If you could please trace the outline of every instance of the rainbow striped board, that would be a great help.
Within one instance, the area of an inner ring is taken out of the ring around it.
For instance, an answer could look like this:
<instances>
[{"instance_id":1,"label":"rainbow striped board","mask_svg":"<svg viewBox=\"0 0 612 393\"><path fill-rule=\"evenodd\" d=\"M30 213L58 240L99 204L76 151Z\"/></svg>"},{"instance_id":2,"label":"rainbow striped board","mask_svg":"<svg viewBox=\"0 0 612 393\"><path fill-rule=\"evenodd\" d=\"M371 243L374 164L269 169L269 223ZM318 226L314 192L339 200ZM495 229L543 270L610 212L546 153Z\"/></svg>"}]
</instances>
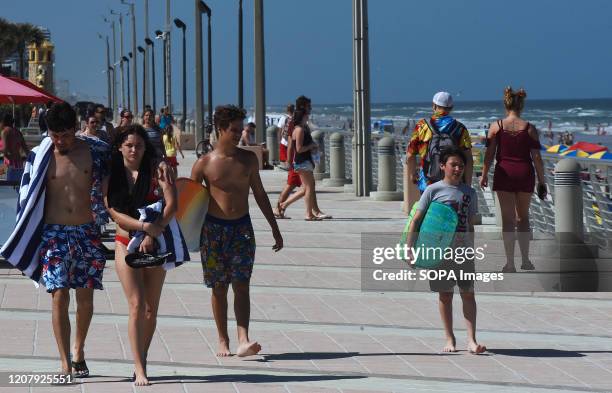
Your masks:
<instances>
[{"instance_id":1,"label":"rainbow striped board","mask_svg":"<svg viewBox=\"0 0 612 393\"><path fill-rule=\"evenodd\" d=\"M188 178L182 178L176 179L176 184L178 196L178 207L176 217L186 242L187 246L190 251L198 251L200 246L200 239L202 228L208 208L209 200L209 192L204 186Z\"/></svg>"}]
</instances>

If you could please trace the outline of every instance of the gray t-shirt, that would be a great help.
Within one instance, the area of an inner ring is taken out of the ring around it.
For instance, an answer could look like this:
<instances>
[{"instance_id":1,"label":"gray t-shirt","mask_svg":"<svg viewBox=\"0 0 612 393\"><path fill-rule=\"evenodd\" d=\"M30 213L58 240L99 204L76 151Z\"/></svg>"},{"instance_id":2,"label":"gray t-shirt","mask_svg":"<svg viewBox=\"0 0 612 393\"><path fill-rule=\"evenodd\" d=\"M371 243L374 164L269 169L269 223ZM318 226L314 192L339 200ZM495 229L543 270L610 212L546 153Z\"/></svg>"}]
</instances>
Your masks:
<instances>
[{"instance_id":1,"label":"gray t-shirt","mask_svg":"<svg viewBox=\"0 0 612 393\"><path fill-rule=\"evenodd\" d=\"M458 218L458 223L456 232L467 232L469 228L469 218L477 213L478 209L478 202L475 190L464 183L461 183L457 186L446 183L443 179L428 186L423 193L418 203L417 209L425 212L433 201L451 206L457 212Z\"/></svg>"}]
</instances>

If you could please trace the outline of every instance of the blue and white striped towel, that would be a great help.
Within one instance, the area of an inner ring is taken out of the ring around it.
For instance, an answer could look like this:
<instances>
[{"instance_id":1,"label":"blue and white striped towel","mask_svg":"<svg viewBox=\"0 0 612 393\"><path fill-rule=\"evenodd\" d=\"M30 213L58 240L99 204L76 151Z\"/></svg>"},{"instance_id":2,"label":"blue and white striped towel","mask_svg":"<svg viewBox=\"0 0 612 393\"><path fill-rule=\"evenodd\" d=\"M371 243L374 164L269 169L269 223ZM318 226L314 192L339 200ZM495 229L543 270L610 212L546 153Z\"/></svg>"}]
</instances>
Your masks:
<instances>
[{"instance_id":1,"label":"blue and white striped towel","mask_svg":"<svg viewBox=\"0 0 612 393\"><path fill-rule=\"evenodd\" d=\"M190 260L190 255L183 235L175 218L173 218L165 228L163 233L155 239L159 242L159 249L156 251L160 254L167 253L172 253L167 258L163 266L165 270L170 270L180 265L184 262ZM146 222L154 222L163 210L164 206L162 200L142 208L138 209L140 216L139 220ZM128 244L127 249L128 253L133 253L137 251L146 233L141 231L136 231L132 238Z\"/></svg>"}]
</instances>

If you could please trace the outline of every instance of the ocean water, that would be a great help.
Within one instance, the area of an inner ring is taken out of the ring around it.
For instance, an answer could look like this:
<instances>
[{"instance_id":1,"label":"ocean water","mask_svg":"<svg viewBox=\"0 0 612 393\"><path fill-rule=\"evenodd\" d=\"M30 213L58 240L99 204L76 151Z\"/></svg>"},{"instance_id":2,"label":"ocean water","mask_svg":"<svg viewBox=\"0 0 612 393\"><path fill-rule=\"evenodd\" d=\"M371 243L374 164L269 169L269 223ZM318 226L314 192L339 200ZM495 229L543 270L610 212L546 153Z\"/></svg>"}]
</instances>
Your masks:
<instances>
[{"instance_id":1,"label":"ocean water","mask_svg":"<svg viewBox=\"0 0 612 393\"><path fill-rule=\"evenodd\" d=\"M523 116L540 130L542 143L549 143L549 139L544 137L543 133L548 130L550 120L552 124L552 132L557 133L568 131L574 133L574 141L584 141L606 145L612 150L612 99L539 100L527 98ZM466 101L456 100L453 116L463 123L472 131L483 130L492 122L504 117L504 110L502 101ZM395 103L371 104L371 115L373 123L380 120L391 120L397 132L415 120L431 115L431 103ZM351 104L341 104L337 105L313 105L312 121L318 126L325 128L337 128L348 127L349 120L353 115L353 109ZM282 113L284 108L272 106L267 111ZM606 135L598 135L598 129L606 131ZM557 143L556 135L553 143Z\"/></svg>"}]
</instances>

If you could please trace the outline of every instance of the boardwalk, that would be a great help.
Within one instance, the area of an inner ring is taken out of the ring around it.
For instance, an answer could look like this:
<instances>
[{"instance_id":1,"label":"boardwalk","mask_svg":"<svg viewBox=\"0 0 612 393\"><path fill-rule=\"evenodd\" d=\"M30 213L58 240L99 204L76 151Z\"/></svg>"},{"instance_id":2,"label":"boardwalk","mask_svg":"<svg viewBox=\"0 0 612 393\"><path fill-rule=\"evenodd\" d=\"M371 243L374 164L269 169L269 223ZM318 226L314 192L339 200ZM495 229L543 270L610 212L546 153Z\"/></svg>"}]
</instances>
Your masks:
<instances>
[{"instance_id":1,"label":"boardwalk","mask_svg":"<svg viewBox=\"0 0 612 393\"><path fill-rule=\"evenodd\" d=\"M400 232L405 222L398 202L377 202L343 193L340 189L322 188L319 197L321 207L336 219L323 222L303 222L303 203L290 207L286 213L293 219L280 221L286 248L276 254L271 251L273 241L265 220L252 199L251 210L258 245L256 265L252 282L252 337L264 345L261 355L248 360L215 357L216 335L209 299L211 292L203 287L199 259L168 274L162 297L157 332L152 343L148 368L154 386L135 389L127 379L132 373L131 356L127 334L127 305L112 260L107 265L104 280L106 291L96 292L95 312L85 352L93 376L72 387L34 388L33 392L126 392L134 390L152 392L267 392L274 393L470 391L485 392L612 391L612 296L605 294L540 293L478 294L478 337L491 351L485 356L475 356L462 352L442 356L443 336L437 308L437 297L432 293L368 292L360 291L360 241L362 232ZM0 275L0 371L54 371L58 368L57 351L51 328L50 296L13 270L2 269ZM283 184L285 172L265 171L261 175L274 203ZM465 335L459 300L455 299L455 324L459 348L464 349ZM180 166L181 173L188 174L193 157ZM25 392L24 388L0 387L0 392ZM229 324L232 339L235 324Z\"/></svg>"}]
</instances>

